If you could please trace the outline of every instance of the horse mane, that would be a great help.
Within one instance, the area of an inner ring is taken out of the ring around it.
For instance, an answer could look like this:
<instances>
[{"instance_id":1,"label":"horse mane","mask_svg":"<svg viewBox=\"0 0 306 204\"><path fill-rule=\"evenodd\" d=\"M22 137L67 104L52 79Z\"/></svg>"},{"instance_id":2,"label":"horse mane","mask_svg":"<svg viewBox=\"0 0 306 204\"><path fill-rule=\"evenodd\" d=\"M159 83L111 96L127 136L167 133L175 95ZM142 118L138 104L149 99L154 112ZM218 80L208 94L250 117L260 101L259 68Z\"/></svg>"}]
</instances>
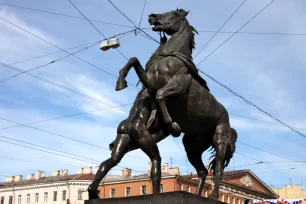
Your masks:
<instances>
[{"instance_id":1,"label":"horse mane","mask_svg":"<svg viewBox=\"0 0 306 204\"><path fill-rule=\"evenodd\" d=\"M195 38L194 40L195 33L198 34L200 34L198 32L193 26L189 25L191 29L192 33L192 49L195 49Z\"/></svg>"}]
</instances>

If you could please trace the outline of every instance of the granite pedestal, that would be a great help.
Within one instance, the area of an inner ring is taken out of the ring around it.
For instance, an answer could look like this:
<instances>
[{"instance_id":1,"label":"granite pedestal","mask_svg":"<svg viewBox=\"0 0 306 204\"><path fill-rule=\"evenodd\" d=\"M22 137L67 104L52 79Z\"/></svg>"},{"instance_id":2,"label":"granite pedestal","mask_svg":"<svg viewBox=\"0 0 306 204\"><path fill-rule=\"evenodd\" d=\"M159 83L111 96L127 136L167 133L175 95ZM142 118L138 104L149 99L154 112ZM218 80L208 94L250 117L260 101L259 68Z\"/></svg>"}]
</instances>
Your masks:
<instances>
[{"instance_id":1,"label":"granite pedestal","mask_svg":"<svg viewBox=\"0 0 306 204\"><path fill-rule=\"evenodd\" d=\"M222 202L213 200L192 194L187 192L181 191L177 192L163 193L155 195L136 196L120 198L101 199L89 200L85 201L85 204L223 204Z\"/></svg>"}]
</instances>

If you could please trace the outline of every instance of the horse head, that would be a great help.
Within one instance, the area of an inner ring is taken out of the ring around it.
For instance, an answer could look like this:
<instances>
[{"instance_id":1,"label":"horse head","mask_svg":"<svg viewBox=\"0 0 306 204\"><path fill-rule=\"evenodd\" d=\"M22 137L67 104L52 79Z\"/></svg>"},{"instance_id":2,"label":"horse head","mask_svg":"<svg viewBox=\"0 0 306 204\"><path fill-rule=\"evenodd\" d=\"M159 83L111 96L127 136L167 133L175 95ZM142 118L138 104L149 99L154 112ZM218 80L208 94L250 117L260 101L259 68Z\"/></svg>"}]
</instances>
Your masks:
<instances>
[{"instance_id":1,"label":"horse head","mask_svg":"<svg viewBox=\"0 0 306 204\"><path fill-rule=\"evenodd\" d=\"M186 16L187 16L189 12L182 9L177 9L177 10L164 13L160 14L150 14L149 17L149 24L155 26L151 29L154 31L159 32L164 32L168 34L168 35L172 35L180 30L183 21L184 22L186 20Z\"/></svg>"}]
</instances>

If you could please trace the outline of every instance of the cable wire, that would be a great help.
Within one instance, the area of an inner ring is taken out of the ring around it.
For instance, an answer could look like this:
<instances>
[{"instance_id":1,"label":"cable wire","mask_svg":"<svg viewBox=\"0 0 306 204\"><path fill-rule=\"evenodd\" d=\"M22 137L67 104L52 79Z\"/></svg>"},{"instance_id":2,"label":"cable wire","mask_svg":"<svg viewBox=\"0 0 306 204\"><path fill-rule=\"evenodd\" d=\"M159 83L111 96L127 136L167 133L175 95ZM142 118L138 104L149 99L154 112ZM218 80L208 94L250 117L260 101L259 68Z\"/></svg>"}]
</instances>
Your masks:
<instances>
[{"instance_id":1,"label":"cable wire","mask_svg":"<svg viewBox=\"0 0 306 204\"><path fill-rule=\"evenodd\" d=\"M258 148L245 143L240 141L236 141L239 143L252 148L257 150L260 151L273 155L284 159L296 162L298 162L297 160L286 157L273 153L269 151Z\"/></svg>"},{"instance_id":2,"label":"cable wire","mask_svg":"<svg viewBox=\"0 0 306 204\"><path fill-rule=\"evenodd\" d=\"M0 142L7 143L13 145L22 147L38 151L42 152L59 156L84 162L90 163L96 165L100 164L99 163L93 162L86 160L73 157L71 157L75 154L68 153L66 152L67 155L57 153L48 151L46 150L39 149L32 147L31 147L24 145L11 142L3 140L0 140ZM133 169L130 169L136 172L145 173L147 173L146 172ZM49 148L45 147L40 146L40 148L48 149ZM119 167L123 169L123 168L125 168L118 165L116 166ZM99 161L91 159L90 160L99 162ZM36 146L35 144L31 144L32 146ZM58 150L53 150L51 151L55 151L59 152ZM25 143L24 141L20 141L20 142ZM1 137L3 138L5 136L0 136ZM66 156L68 155L73 155L71 156ZM7 139L11 139L11 140L13 139L9 138Z\"/></svg>"},{"instance_id":3,"label":"cable wire","mask_svg":"<svg viewBox=\"0 0 306 204\"><path fill-rule=\"evenodd\" d=\"M33 129L39 131L49 134L59 137L63 138L76 142L84 144L95 147L100 148L105 150L109 150L110 149L102 146L87 142L77 139L60 134L55 133L50 131L44 130L40 128L38 128L28 125L16 122L8 119L2 118L0 118L0 120L1 120L17 124L21 126L22 126ZM142 158L130 155L128 155L128 156L142 160L146 161L148 160L142 159Z\"/></svg>"},{"instance_id":4,"label":"cable wire","mask_svg":"<svg viewBox=\"0 0 306 204\"><path fill-rule=\"evenodd\" d=\"M80 112L73 114L66 115L52 118L36 121L28 123L21 124L7 127L1 128L0 129L1 130L11 129L12 128L24 126L24 125L28 125L40 123L47 122L60 119L71 117L77 116L85 114L92 113L100 111L108 110L113 108L118 107L124 106L133 105L133 103L128 103L130 104L124 104L113 107L104 108L92 110L90 111Z\"/></svg>"},{"instance_id":5,"label":"cable wire","mask_svg":"<svg viewBox=\"0 0 306 204\"><path fill-rule=\"evenodd\" d=\"M228 90L231 93L235 96L241 99L247 104L254 107L255 108L261 112L268 116L274 120L275 120L284 126L290 129L294 132L303 137L306 138L306 135L296 130L296 129L282 121L266 111L261 108L252 102L246 99L242 96L237 93L231 89L214 78L208 74L203 71L199 69L200 72L212 80L216 83Z\"/></svg>"},{"instance_id":6,"label":"cable wire","mask_svg":"<svg viewBox=\"0 0 306 204\"><path fill-rule=\"evenodd\" d=\"M250 19L242 26L235 32L223 42L215 49L210 53L202 60L196 65L198 66L203 62L210 56L214 53L220 48L227 42L235 35L247 25L254 19L262 12L272 4L275 0L273 0L270 2L263 8Z\"/></svg>"},{"instance_id":7,"label":"cable wire","mask_svg":"<svg viewBox=\"0 0 306 204\"><path fill-rule=\"evenodd\" d=\"M106 38L106 37L101 31L97 29L93 23L80 11L71 0L68 0L75 9L89 22L92 26L102 37Z\"/></svg>"},{"instance_id":8,"label":"cable wire","mask_svg":"<svg viewBox=\"0 0 306 204\"><path fill-rule=\"evenodd\" d=\"M56 54L64 51L60 50L58 51L57 51L41 55L34 57L19 61L18 61L7 65L10 65L8 66L13 65L29 61L37 59L51 55ZM65 50L67 50L65 51L73 49L86 46L94 43L98 41L97 39L96 41L80 45L64 49ZM2 65L1 67L0 65L0 68L3 67L7 66L6 65Z\"/></svg>"},{"instance_id":9,"label":"cable wire","mask_svg":"<svg viewBox=\"0 0 306 204\"><path fill-rule=\"evenodd\" d=\"M36 79L44 82L54 86L62 89L73 93L89 99L98 103L105 105L109 107L114 107L114 108L119 110L124 113L128 113L127 111L119 108L116 108L115 105L111 104L93 97L91 96L76 90L62 85L46 79L28 72L27 72L23 74L25 74L32 77ZM9 66L1 62L0 63L5 65L9 68L19 72L23 72L23 70L17 68L12 66Z\"/></svg>"},{"instance_id":10,"label":"cable wire","mask_svg":"<svg viewBox=\"0 0 306 204\"><path fill-rule=\"evenodd\" d=\"M238 32L235 34L239 34L256 35L275 35L292 36L306 36L306 33L292 33L276 32ZM198 32L209 33L215 33L218 31L210 30L197 30ZM236 32L226 31L220 31L217 33L228 34L232 34Z\"/></svg>"},{"instance_id":11,"label":"cable wire","mask_svg":"<svg viewBox=\"0 0 306 204\"><path fill-rule=\"evenodd\" d=\"M145 1L142 12L138 26L138 28L140 28L143 16L147 2L147 0L145 0Z\"/></svg>"},{"instance_id":12,"label":"cable wire","mask_svg":"<svg viewBox=\"0 0 306 204\"><path fill-rule=\"evenodd\" d=\"M244 4L247 0L244 0L238 7L230 16L214 34L206 43L195 56L194 59L198 56L211 41L228 22L238 11Z\"/></svg>"},{"instance_id":13,"label":"cable wire","mask_svg":"<svg viewBox=\"0 0 306 204\"><path fill-rule=\"evenodd\" d=\"M140 32L144 32L142 33L144 34L154 41L159 44L159 41L158 41L146 32L140 28L138 27L137 26L132 20L117 7L111 0L108 0L108 2L110 2L115 9L122 15L132 24L133 24L135 28L137 28Z\"/></svg>"},{"instance_id":14,"label":"cable wire","mask_svg":"<svg viewBox=\"0 0 306 204\"><path fill-rule=\"evenodd\" d=\"M51 61L45 64L35 67L19 73L11 76L4 79L0 80L0 83L3 83L8 81L18 76L28 72L42 68L55 63L59 61L67 58L73 55L83 51L87 50L92 47L100 43L102 41L99 41L94 44L90 46L88 46L79 50L64 56Z\"/></svg>"},{"instance_id":15,"label":"cable wire","mask_svg":"<svg viewBox=\"0 0 306 204\"><path fill-rule=\"evenodd\" d=\"M0 2L0 4L7 6L13 7L21 9L29 10L39 12L55 15L65 17L72 18L80 20L88 20L85 18L83 18L75 16L64 14L57 13L43 10L31 8L27 7L19 6L11 4L7 4L7 3ZM108 22L98 20L90 19L89 19L90 21L105 24L117 26L130 28L134 28L135 27L119 24Z\"/></svg>"},{"instance_id":16,"label":"cable wire","mask_svg":"<svg viewBox=\"0 0 306 204\"><path fill-rule=\"evenodd\" d=\"M15 24L7 20L2 17L0 17L0 19L16 27L33 36L59 49L69 54L71 54L71 53L50 42L35 34ZM82 61L87 64L107 74L117 79L118 77L115 75L95 65L77 56L73 55L72 56L74 57L81 61ZM134 88L138 88L135 85L131 84ZM119 50L116 49L118 52L122 54Z\"/></svg>"}]
</instances>

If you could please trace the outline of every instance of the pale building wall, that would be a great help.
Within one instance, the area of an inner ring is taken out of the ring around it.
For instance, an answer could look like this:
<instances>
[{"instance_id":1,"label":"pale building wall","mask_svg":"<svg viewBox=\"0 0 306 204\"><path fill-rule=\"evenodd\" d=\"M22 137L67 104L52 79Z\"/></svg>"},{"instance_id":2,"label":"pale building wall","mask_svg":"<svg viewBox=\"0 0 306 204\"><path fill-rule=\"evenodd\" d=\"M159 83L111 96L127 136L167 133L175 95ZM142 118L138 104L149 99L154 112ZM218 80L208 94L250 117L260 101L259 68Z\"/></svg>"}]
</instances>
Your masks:
<instances>
[{"instance_id":1,"label":"pale building wall","mask_svg":"<svg viewBox=\"0 0 306 204\"><path fill-rule=\"evenodd\" d=\"M30 200L29 204L37 204L41 203L48 204L67 204L67 199L69 199L71 204L84 204L84 200L88 200L88 194L86 191L91 181L70 181L68 182L57 182L45 184L33 184L26 186L4 188L0 189L0 199L4 196L4 204L9 204L9 196L13 196L13 204L18 204L18 196L21 195L21 204L27 204L27 195L30 194ZM84 191L82 194L82 199L78 201L78 191L80 190ZM53 201L54 190L57 192L57 201ZM39 198L38 202L35 202L35 194L38 192ZM45 192L49 193L48 194L47 202L45 202L44 197ZM66 190L66 200L63 200L63 191Z\"/></svg>"},{"instance_id":2,"label":"pale building wall","mask_svg":"<svg viewBox=\"0 0 306 204\"><path fill-rule=\"evenodd\" d=\"M296 185L290 186L291 185L287 185L280 188L274 188L273 190L280 196L279 199L279 200L286 199L291 199L293 200L302 199L303 202L301 203L306 204L306 201L304 200L306 197L306 192L300 185Z\"/></svg>"}]
</instances>

